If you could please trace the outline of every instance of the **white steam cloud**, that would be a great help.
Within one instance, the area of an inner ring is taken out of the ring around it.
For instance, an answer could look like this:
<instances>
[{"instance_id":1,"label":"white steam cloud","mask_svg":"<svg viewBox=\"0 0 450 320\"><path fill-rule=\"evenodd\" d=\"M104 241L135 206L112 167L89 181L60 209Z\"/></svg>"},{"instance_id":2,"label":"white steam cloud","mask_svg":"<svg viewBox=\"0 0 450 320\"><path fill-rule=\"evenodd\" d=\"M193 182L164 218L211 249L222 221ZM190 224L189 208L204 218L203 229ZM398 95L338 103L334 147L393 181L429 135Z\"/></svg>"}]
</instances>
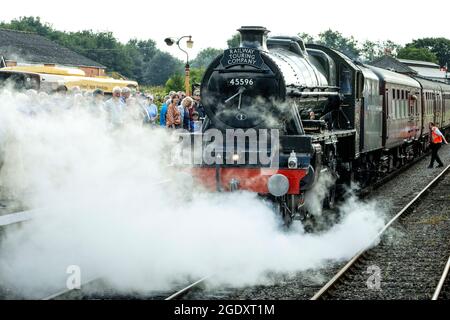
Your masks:
<instances>
[{"instance_id":1,"label":"white steam cloud","mask_svg":"<svg viewBox=\"0 0 450 320\"><path fill-rule=\"evenodd\" d=\"M54 97L34 96L4 91L0 93L0 142L4 164L0 171L2 190L14 195L31 208L39 208L35 219L26 223L21 228L8 231L0 243L0 284L27 298L39 298L65 287L67 277L66 270L69 265L79 265L84 280L92 276L102 276L120 291L142 291L168 289L174 282L190 277L197 278L215 273L215 281L235 285L244 285L264 282L267 272L292 272L319 267L328 261L346 259L368 244L383 225L383 218L374 203L361 203L352 198L340 208L343 217L339 224L321 234L307 234L297 227L285 233L280 226L280 220L273 212L270 205L251 193L243 192L216 194L206 193L178 170L167 165L170 161L167 155L171 144L170 135L163 129L151 129L132 122L120 129L111 130L103 117L91 115L79 100L76 108L63 108L65 102ZM51 108L43 109L38 106L45 104L42 98Z\"/></svg>"}]
</instances>

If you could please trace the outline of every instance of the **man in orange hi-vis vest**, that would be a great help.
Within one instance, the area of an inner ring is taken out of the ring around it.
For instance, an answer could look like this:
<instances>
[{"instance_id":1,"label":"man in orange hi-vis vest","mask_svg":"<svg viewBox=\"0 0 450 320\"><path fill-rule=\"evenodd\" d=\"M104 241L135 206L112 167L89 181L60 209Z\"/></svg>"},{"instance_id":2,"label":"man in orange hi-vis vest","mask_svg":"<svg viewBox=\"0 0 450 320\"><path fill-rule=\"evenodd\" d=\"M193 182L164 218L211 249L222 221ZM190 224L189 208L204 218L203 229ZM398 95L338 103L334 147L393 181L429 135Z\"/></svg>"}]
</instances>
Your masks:
<instances>
[{"instance_id":1,"label":"man in orange hi-vis vest","mask_svg":"<svg viewBox=\"0 0 450 320\"><path fill-rule=\"evenodd\" d=\"M429 122L430 136L430 147L432 151L431 161L429 166L427 167L429 168L433 168L434 164L435 159L438 163L438 167L443 167L443 164L441 160L438 155L438 151L441 146L442 142L445 142L445 144L448 144L444 136L433 122Z\"/></svg>"}]
</instances>

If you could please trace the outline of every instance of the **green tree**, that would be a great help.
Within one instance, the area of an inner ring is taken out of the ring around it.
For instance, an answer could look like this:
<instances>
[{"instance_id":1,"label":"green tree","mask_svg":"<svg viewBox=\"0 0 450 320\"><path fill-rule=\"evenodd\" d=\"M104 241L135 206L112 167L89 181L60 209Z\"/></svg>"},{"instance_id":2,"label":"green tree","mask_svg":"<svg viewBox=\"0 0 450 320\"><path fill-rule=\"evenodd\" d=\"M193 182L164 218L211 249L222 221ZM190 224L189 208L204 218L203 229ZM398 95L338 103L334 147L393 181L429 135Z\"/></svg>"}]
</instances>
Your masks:
<instances>
[{"instance_id":1,"label":"green tree","mask_svg":"<svg viewBox=\"0 0 450 320\"><path fill-rule=\"evenodd\" d=\"M168 92L172 90L177 91L184 91L185 89L185 74L183 73L176 73L169 78L166 83L165 86L166 91ZM195 84L201 83L202 78L204 74L205 70L204 68L191 68L190 71L190 88L192 88L192 85Z\"/></svg>"},{"instance_id":2,"label":"green tree","mask_svg":"<svg viewBox=\"0 0 450 320\"><path fill-rule=\"evenodd\" d=\"M406 46L412 46L418 48L425 48L429 50L437 56L440 66L445 66L446 64L450 67L450 39L442 38L420 38L422 39L412 40L414 41Z\"/></svg>"},{"instance_id":3,"label":"green tree","mask_svg":"<svg viewBox=\"0 0 450 320\"><path fill-rule=\"evenodd\" d=\"M395 57L396 55L397 57L398 52L402 47L401 45L397 44L390 40L386 40L386 41L381 42L380 46L381 52L380 50L380 55L387 54L389 54Z\"/></svg>"},{"instance_id":4,"label":"green tree","mask_svg":"<svg viewBox=\"0 0 450 320\"><path fill-rule=\"evenodd\" d=\"M86 30L75 32L63 32L55 30L50 24L41 22L40 17L21 17L7 22L0 22L0 27L15 30L33 32L48 38L74 51L106 66L110 73L119 73L124 76L131 79L136 80L141 84L157 84L164 85L170 75L182 70L181 62L168 54L162 54L160 50L156 48L156 43L153 39L143 40L131 39L125 44L118 41L111 32L94 32L91 30ZM157 63L167 63L167 66L161 66ZM153 62L156 57L157 60Z\"/></svg>"},{"instance_id":5,"label":"green tree","mask_svg":"<svg viewBox=\"0 0 450 320\"><path fill-rule=\"evenodd\" d=\"M360 49L357 48L358 44L356 40L352 37L348 38L344 37L340 32L329 29L325 31L320 33L319 34L319 38L317 42L320 44L327 46L342 52L351 58L356 59L360 54Z\"/></svg>"},{"instance_id":6,"label":"green tree","mask_svg":"<svg viewBox=\"0 0 450 320\"><path fill-rule=\"evenodd\" d=\"M142 56L143 61L145 62L149 62L156 54L159 51L156 46L156 42L151 39L147 39L149 40L140 40L142 41L133 40L133 41L135 45L138 49Z\"/></svg>"},{"instance_id":7,"label":"green tree","mask_svg":"<svg viewBox=\"0 0 450 320\"><path fill-rule=\"evenodd\" d=\"M166 81L174 74L183 72L183 63L169 54L165 52L158 52L152 59L149 63L146 64L143 76L144 82L147 84L155 86L160 85L165 85Z\"/></svg>"},{"instance_id":8,"label":"green tree","mask_svg":"<svg viewBox=\"0 0 450 320\"><path fill-rule=\"evenodd\" d=\"M407 46L407 47L400 49L398 53L397 58L415 60L433 62L437 64L438 60L435 54L429 50L425 48L418 48L410 46Z\"/></svg>"},{"instance_id":9,"label":"green tree","mask_svg":"<svg viewBox=\"0 0 450 320\"><path fill-rule=\"evenodd\" d=\"M172 91L184 91L185 89L185 82L184 77L181 73L177 73L177 74L172 75L167 81L165 84L165 88L167 92Z\"/></svg>"},{"instance_id":10,"label":"green tree","mask_svg":"<svg viewBox=\"0 0 450 320\"><path fill-rule=\"evenodd\" d=\"M199 52L195 59L192 61L191 66L195 67L196 68L204 68L208 67L211 62L218 56L223 53L223 50L209 47Z\"/></svg>"},{"instance_id":11,"label":"green tree","mask_svg":"<svg viewBox=\"0 0 450 320\"><path fill-rule=\"evenodd\" d=\"M192 84L201 83L201 81L205 72L205 68L191 68L190 73L190 84L192 87Z\"/></svg>"},{"instance_id":12,"label":"green tree","mask_svg":"<svg viewBox=\"0 0 450 320\"><path fill-rule=\"evenodd\" d=\"M389 40L385 41L381 41L373 42L369 40L363 42L361 48L360 55L363 61L372 61L384 55L396 56L401 46Z\"/></svg>"},{"instance_id":13,"label":"green tree","mask_svg":"<svg viewBox=\"0 0 450 320\"><path fill-rule=\"evenodd\" d=\"M369 40L367 40L362 44L361 53L363 60L368 61L372 61L378 57L379 55L379 49L378 44Z\"/></svg>"},{"instance_id":14,"label":"green tree","mask_svg":"<svg viewBox=\"0 0 450 320\"><path fill-rule=\"evenodd\" d=\"M231 38L227 40L228 49L229 48L239 47L240 43L240 33L235 33Z\"/></svg>"},{"instance_id":15,"label":"green tree","mask_svg":"<svg viewBox=\"0 0 450 320\"><path fill-rule=\"evenodd\" d=\"M13 19L8 23L4 22L0 22L0 28L4 28L16 30L21 31L34 32L40 35L45 36L50 36L55 32L50 24L41 22L40 17L35 17L29 16L31 17L21 17L18 19Z\"/></svg>"},{"instance_id":16,"label":"green tree","mask_svg":"<svg viewBox=\"0 0 450 320\"><path fill-rule=\"evenodd\" d=\"M296 34L303 40L305 44L314 43L315 43L315 40L313 36L307 33L303 33L305 32L301 33Z\"/></svg>"}]
</instances>

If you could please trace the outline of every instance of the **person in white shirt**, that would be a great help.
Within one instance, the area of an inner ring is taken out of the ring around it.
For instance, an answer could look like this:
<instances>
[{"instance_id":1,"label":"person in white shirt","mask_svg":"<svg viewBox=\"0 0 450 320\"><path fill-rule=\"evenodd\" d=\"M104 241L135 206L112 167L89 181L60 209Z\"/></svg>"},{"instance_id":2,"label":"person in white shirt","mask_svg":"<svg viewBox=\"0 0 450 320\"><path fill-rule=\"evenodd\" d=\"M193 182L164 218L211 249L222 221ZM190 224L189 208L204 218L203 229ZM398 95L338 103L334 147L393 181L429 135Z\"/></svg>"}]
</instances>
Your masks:
<instances>
[{"instance_id":1,"label":"person in white shirt","mask_svg":"<svg viewBox=\"0 0 450 320\"><path fill-rule=\"evenodd\" d=\"M112 94L112 98L106 101L105 106L105 111L107 112L109 124L114 128L119 127L123 125L125 104L121 101L121 93L122 91L120 87L114 87Z\"/></svg>"}]
</instances>

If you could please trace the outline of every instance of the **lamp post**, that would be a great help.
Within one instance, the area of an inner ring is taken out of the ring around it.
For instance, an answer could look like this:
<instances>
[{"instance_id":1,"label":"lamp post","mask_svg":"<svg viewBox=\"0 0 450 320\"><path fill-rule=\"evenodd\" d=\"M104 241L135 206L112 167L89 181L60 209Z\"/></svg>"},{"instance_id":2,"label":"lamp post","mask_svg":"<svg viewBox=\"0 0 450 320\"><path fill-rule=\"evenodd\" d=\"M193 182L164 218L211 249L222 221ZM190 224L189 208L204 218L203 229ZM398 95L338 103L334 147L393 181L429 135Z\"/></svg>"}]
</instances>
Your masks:
<instances>
[{"instance_id":1,"label":"lamp post","mask_svg":"<svg viewBox=\"0 0 450 320\"><path fill-rule=\"evenodd\" d=\"M185 88L186 96L190 96L190 74L189 57L188 52L180 47L180 41L185 38L190 38L186 41L186 45L188 49L193 47L193 41L191 36L183 36L177 39L172 38L168 38L164 39L164 40L168 46L172 46L175 42L177 44L178 48L186 54L185 76Z\"/></svg>"}]
</instances>

